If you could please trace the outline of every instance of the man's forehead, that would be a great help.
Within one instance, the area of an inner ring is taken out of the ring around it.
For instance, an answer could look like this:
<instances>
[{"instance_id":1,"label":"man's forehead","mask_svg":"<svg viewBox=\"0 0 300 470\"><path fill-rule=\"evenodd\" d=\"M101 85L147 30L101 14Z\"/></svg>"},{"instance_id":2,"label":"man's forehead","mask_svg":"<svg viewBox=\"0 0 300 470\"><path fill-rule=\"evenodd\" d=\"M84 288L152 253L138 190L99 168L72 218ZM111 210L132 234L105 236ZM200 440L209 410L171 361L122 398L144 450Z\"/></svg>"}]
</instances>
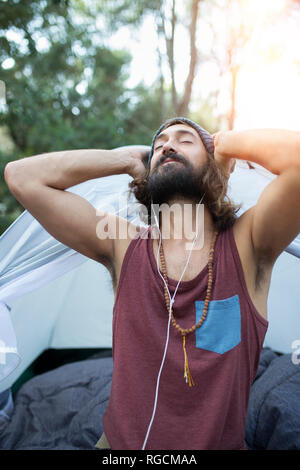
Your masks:
<instances>
[{"instance_id":1,"label":"man's forehead","mask_svg":"<svg viewBox=\"0 0 300 470\"><path fill-rule=\"evenodd\" d=\"M161 138L164 138L173 133L175 134L179 134L188 133L201 140L199 135L197 131L192 128L191 126L183 124L175 124L173 125L168 127L162 130L162 132L157 136L156 141Z\"/></svg>"}]
</instances>

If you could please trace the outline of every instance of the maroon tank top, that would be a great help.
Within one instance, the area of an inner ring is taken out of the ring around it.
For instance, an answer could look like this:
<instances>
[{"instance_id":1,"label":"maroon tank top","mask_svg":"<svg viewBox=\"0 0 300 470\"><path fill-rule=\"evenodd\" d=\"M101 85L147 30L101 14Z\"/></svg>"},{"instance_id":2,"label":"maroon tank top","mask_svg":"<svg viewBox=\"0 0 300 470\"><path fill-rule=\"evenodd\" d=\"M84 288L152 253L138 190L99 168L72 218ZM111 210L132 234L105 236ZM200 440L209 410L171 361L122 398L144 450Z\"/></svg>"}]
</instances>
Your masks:
<instances>
[{"instance_id":1,"label":"maroon tank top","mask_svg":"<svg viewBox=\"0 0 300 470\"><path fill-rule=\"evenodd\" d=\"M268 324L256 309L249 296L232 228L219 233L215 246L212 293L206 318L201 327L186 337L186 348L190 371L196 386L189 387L184 378L184 357L181 334L171 323L169 341L163 368L161 373L156 412L145 449L159 450L244 449L245 425L250 388L257 371L261 351ZM132 240L124 257L113 313L113 355L114 367L109 404L103 419L103 428L112 449L142 449L154 406L156 384L165 346L168 322L168 312L165 304L162 279L158 273L151 235L151 228L147 228ZM192 280L181 282L177 291L173 308L174 317L182 328L189 328L201 319L208 280L208 264ZM178 281L168 277L170 295L174 293Z\"/></svg>"}]
</instances>

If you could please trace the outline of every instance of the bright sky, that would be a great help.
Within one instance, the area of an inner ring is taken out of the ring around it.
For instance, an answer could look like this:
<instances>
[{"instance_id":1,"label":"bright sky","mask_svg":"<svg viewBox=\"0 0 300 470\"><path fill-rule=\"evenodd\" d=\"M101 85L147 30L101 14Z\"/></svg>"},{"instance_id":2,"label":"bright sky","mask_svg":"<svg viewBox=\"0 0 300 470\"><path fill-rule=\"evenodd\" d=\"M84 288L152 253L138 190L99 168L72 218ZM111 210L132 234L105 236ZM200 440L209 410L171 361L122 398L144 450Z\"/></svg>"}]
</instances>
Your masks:
<instances>
[{"instance_id":1,"label":"bright sky","mask_svg":"<svg viewBox=\"0 0 300 470\"><path fill-rule=\"evenodd\" d=\"M284 16L284 10L285 0L274 0L265 2L267 6L257 25L254 39L251 44L239 75L237 90L237 103L238 115L234 126L238 128L255 127L282 127L300 131L300 50L299 46L300 40L300 14L293 19L289 16ZM269 15L277 9L280 18L273 24Z\"/></svg>"},{"instance_id":2,"label":"bright sky","mask_svg":"<svg viewBox=\"0 0 300 470\"><path fill-rule=\"evenodd\" d=\"M300 13L294 17L286 14L287 0L249 0L246 13L251 29L250 40L240 54L241 69L238 76L236 92L236 105L237 115L234 128L238 129L270 127L300 130ZM110 44L117 48L123 43L130 49L133 56L130 79L127 84L132 87L143 80L149 87L154 81L158 75L156 51L157 39L153 20L148 18L136 36L139 41L133 41L128 30L123 28L111 38ZM206 61L199 68L194 83L194 98L193 108L214 89L218 88L222 91L219 96L218 108L217 112L225 110L228 103L228 93L222 93L229 89L225 78L220 82L218 67L211 61ZM177 88L182 89L188 67L189 51L189 44L186 32L183 28L179 32L175 44L177 65L176 70ZM209 48L212 43L212 36L211 31L205 23L199 22L198 43L203 53L209 57ZM214 27L221 33L223 28L234 27L242 20L238 15L230 17L231 25L227 24L227 17L214 17ZM168 69L165 65L164 69L166 77L170 77Z\"/></svg>"},{"instance_id":3,"label":"bright sky","mask_svg":"<svg viewBox=\"0 0 300 470\"><path fill-rule=\"evenodd\" d=\"M287 14L287 6L291 0L241 0L241 4L247 5L244 11L244 19L251 32L250 39L239 55L240 71L238 75L236 93L236 109L237 113L234 129L264 127L273 127L300 130L300 11L292 17ZM230 28L235 28L241 21L239 10L228 13L225 0L218 0L224 3L224 11L219 11L212 17L213 29L219 36L219 42L215 45L212 35L212 30L206 22L206 17L200 16L197 34L197 45L208 60L201 62L194 81L192 109L195 110L212 91L220 90L216 113L224 112L228 103L228 75L220 79L218 66L210 59L211 51L220 56L225 52L223 39ZM127 48L133 56L130 77L127 84L130 88L143 81L146 86L151 86L158 76L157 38L154 20L148 16L140 29L135 31L135 38L127 27L122 27L106 44L117 49ZM175 41L176 77L178 90L182 90L188 69L189 55L189 39L185 29L179 25ZM13 31L8 31L7 37L16 41L22 46L22 38ZM48 49L47 38L38 38L37 43L39 50ZM8 58L1 64L3 68L11 68L14 64L13 58ZM86 86L86 76L76 88L78 92L84 93ZM165 61L163 68L166 81L170 81L169 69ZM164 52L165 43L161 42L160 49ZM178 17L184 16L182 11L177 10ZM178 2L181 9L184 3ZM99 32L102 27L99 22Z\"/></svg>"}]
</instances>

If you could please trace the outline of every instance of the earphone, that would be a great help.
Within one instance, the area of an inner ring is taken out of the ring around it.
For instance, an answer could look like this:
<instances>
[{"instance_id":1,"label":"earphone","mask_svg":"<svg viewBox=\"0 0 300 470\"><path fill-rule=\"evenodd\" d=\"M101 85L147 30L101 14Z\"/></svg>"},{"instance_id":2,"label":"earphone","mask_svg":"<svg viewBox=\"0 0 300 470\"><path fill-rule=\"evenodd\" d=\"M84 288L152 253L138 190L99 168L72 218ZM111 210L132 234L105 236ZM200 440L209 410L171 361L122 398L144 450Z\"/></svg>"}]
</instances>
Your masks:
<instances>
[{"instance_id":1,"label":"earphone","mask_svg":"<svg viewBox=\"0 0 300 470\"><path fill-rule=\"evenodd\" d=\"M168 346L169 341L169 337L171 318L171 314L172 308L177 290L188 265L195 242L198 236L198 216L199 208L205 194L205 192L197 206L196 219L196 223L197 227L196 230L196 234L194 238L186 264L178 282L172 298L165 280L160 271L159 266L158 257L162 240L161 233L159 228L159 224L154 209L153 211L156 225L158 229L159 233L159 245L156 258L158 275L160 275L165 285L170 301L170 305L168 322L166 339L163 356L160 367L157 377L156 382L156 386L154 404L152 414L142 448L144 450L147 442L156 412L158 395L160 379L161 374L164 364ZM152 198L151 201L151 209L153 205Z\"/></svg>"}]
</instances>

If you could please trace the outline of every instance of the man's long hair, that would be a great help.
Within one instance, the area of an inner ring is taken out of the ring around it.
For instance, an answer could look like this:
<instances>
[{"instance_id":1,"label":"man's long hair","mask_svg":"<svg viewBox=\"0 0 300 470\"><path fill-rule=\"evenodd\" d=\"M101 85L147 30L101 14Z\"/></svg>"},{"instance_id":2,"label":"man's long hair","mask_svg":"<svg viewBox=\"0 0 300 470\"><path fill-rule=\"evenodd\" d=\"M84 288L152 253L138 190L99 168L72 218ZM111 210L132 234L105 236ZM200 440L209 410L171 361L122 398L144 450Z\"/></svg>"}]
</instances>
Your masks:
<instances>
[{"instance_id":1,"label":"man's long hair","mask_svg":"<svg viewBox=\"0 0 300 470\"><path fill-rule=\"evenodd\" d=\"M228 183L228 179L222 167L217 164L213 156L207 153L207 163L201 184L204 190L205 194L202 202L207 208L209 210L213 220L215 228L221 231L226 230L234 224L237 218L237 213L241 206L233 203L227 195ZM145 173L139 178L135 178L129 185L130 190L134 195L138 202L147 208L148 223L150 226L151 222L151 195L148 186L148 180L150 172L150 167L145 169ZM170 124L173 125L182 123L177 121Z\"/></svg>"}]
</instances>

